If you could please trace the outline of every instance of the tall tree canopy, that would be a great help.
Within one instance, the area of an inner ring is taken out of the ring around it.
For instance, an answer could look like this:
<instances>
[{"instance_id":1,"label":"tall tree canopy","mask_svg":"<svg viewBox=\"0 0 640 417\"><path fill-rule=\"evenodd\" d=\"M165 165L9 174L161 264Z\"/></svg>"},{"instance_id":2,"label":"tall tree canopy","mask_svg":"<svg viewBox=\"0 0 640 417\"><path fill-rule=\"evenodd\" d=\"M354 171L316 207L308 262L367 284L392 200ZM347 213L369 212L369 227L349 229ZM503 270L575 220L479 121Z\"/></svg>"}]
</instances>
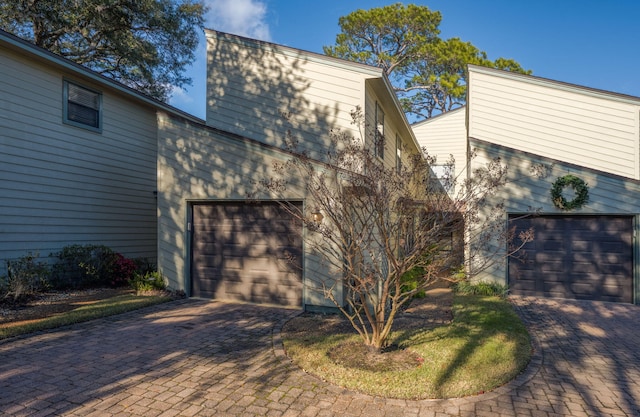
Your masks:
<instances>
[{"instance_id":1,"label":"tall tree canopy","mask_svg":"<svg viewBox=\"0 0 640 417\"><path fill-rule=\"evenodd\" d=\"M494 61L488 59L487 54L468 42L455 38L444 40L439 37L440 32L439 27L442 18L440 12L431 10L425 6L396 4L367 10L357 10L339 19L341 31L336 38L336 46L324 46L324 54L381 67L389 77L407 113L424 118L452 110L464 104L466 100L467 63L508 70L527 74L532 72L522 68L519 63L511 59L499 58Z\"/></svg>"},{"instance_id":2,"label":"tall tree canopy","mask_svg":"<svg viewBox=\"0 0 640 417\"><path fill-rule=\"evenodd\" d=\"M0 3L0 28L30 41L44 48L161 100L168 100L172 87L181 87L191 83L191 79L184 75L184 68L195 60L195 49L198 43L198 29L203 27L205 8L200 0L11 0Z\"/></svg>"}]
</instances>

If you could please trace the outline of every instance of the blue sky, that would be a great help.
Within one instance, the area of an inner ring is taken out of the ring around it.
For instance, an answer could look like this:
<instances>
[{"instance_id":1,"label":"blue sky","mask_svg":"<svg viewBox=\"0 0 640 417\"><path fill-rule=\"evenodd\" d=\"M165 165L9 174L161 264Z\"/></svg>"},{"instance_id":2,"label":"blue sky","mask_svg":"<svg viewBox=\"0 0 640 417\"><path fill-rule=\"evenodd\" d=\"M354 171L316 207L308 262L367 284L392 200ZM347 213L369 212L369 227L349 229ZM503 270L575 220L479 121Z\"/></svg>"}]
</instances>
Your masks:
<instances>
[{"instance_id":1,"label":"blue sky","mask_svg":"<svg viewBox=\"0 0 640 417\"><path fill-rule=\"evenodd\" d=\"M491 60L501 57L516 59L524 68L533 70L534 75L589 87L640 96L640 0L434 0L412 2L442 12L441 38L458 37L487 52ZM338 18L357 9L366 9L392 4L393 0L386 1L370 0L204 0L210 7L206 25L209 28L273 42L305 50L322 53L322 46L334 44L336 35L339 31ZM177 90L169 103L203 119L205 115L205 47L203 39L197 53L198 59L188 71L194 82L185 91Z\"/></svg>"}]
</instances>

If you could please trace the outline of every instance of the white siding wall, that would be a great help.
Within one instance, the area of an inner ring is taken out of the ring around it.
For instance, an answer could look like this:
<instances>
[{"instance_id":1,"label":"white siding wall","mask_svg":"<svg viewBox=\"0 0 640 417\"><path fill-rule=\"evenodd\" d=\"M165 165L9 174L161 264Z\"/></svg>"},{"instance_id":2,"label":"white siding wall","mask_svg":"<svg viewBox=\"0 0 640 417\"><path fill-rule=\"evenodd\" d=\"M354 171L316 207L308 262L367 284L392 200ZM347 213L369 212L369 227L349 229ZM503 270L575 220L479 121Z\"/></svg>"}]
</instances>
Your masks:
<instances>
[{"instance_id":1,"label":"white siding wall","mask_svg":"<svg viewBox=\"0 0 640 417\"><path fill-rule=\"evenodd\" d=\"M158 262L160 270L169 281L172 288L189 290L189 256L188 211L189 203L195 201L246 201L248 195L260 190L259 181L273 176L273 162L285 162L291 156L273 148L268 148L257 143L220 133L201 125L193 124L161 115L159 119L159 155L158 164L159 186L158 200L159 220L159 245ZM305 282L304 304L320 306L333 306L322 295L321 284L331 272L306 246L303 275ZM286 189L284 199L305 200L304 184L292 183ZM262 200L273 200L283 197L262 191L251 197Z\"/></svg>"},{"instance_id":2,"label":"white siding wall","mask_svg":"<svg viewBox=\"0 0 640 417\"><path fill-rule=\"evenodd\" d=\"M452 155L455 161L455 175L460 181L466 177L467 153L466 106L458 109L436 116L414 125L412 127L417 140L420 146L426 149L429 155L437 158L437 164L446 164Z\"/></svg>"},{"instance_id":3,"label":"white siding wall","mask_svg":"<svg viewBox=\"0 0 640 417\"><path fill-rule=\"evenodd\" d=\"M396 167L396 137L400 137L402 145L401 150L403 163L406 164L409 156L420 152L412 131L407 127L406 120L403 115L399 113L394 103L388 96L389 92L384 90L381 86L383 80L370 80L366 83L365 94L365 125L360 128L365 137L365 141L366 145L371 152L374 153L376 105L376 102L384 112L384 137L385 143L384 158L384 162L387 167Z\"/></svg>"},{"instance_id":4,"label":"white siding wall","mask_svg":"<svg viewBox=\"0 0 640 417\"><path fill-rule=\"evenodd\" d=\"M640 101L569 85L547 81L532 77L511 75L507 73L488 70L472 66L469 71L469 137L483 140L598 170L640 180L640 152L639 125Z\"/></svg>"},{"instance_id":5,"label":"white siding wall","mask_svg":"<svg viewBox=\"0 0 640 417\"><path fill-rule=\"evenodd\" d=\"M525 214L539 209L541 214L568 214L553 205L550 194L551 186L559 177L569 174L575 175L587 182L589 189L589 202L581 208L567 213L576 215L585 214L610 214L637 215L640 211L640 201L637 197L640 192L640 182L636 180L629 180L619 176L608 175L589 169L561 163L539 156L531 155L494 145L472 141L471 146L479 151L472 162L472 168L483 166L492 158L499 157L509 167L509 183L490 200L494 202L505 201L505 210L509 213ZM505 259L497 258L498 262L491 268L480 274L478 278L506 283L507 272ZM531 175L530 169L533 164L540 164L553 168L543 180ZM503 256L506 245L504 241L496 241L494 247L502 250Z\"/></svg>"},{"instance_id":6,"label":"white siding wall","mask_svg":"<svg viewBox=\"0 0 640 417\"><path fill-rule=\"evenodd\" d=\"M156 144L155 111L138 106L76 76L59 71L49 64L42 64L0 47L0 185L0 260L22 257L29 252L39 252L43 258L69 244L105 244L127 256L156 258L156 200L153 193L156 189ZM103 92L103 132L97 133L63 124L63 77Z\"/></svg>"},{"instance_id":7,"label":"white siding wall","mask_svg":"<svg viewBox=\"0 0 640 417\"><path fill-rule=\"evenodd\" d=\"M331 129L349 129L356 137L359 133L351 123L350 112L358 106L362 107L364 100L364 79L376 75L376 70L357 64L342 62L289 48L207 30L208 54L207 85L207 124L234 133L256 140L281 147L288 130L303 143L303 147L317 157L322 156ZM289 114L288 122L282 115Z\"/></svg>"}]
</instances>

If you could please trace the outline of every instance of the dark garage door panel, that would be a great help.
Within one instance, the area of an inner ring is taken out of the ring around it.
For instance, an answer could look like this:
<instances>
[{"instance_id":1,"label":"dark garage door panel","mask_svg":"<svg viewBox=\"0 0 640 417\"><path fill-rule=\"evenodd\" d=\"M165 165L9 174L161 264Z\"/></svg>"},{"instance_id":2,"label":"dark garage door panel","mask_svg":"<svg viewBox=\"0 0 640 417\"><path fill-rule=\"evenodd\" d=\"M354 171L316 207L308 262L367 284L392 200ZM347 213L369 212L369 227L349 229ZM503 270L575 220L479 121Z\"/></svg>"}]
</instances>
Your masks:
<instances>
[{"instance_id":1,"label":"dark garage door panel","mask_svg":"<svg viewBox=\"0 0 640 417\"><path fill-rule=\"evenodd\" d=\"M516 236L521 231L534 228L535 240L526 244L516 255L522 259L511 258L509 262L509 282L510 290L513 294L623 302L632 302L633 264L633 251L632 247L633 221L631 216L539 216L521 219L510 219L511 226L516 226Z\"/></svg>"},{"instance_id":2,"label":"dark garage door panel","mask_svg":"<svg viewBox=\"0 0 640 417\"><path fill-rule=\"evenodd\" d=\"M192 296L298 307L302 306L302 241L300 236L301 224L297 221L276 202L266 203L232 203L198 204L193 206L192 257L191 273L192 287Z\"/></svg>"}]
</instances>

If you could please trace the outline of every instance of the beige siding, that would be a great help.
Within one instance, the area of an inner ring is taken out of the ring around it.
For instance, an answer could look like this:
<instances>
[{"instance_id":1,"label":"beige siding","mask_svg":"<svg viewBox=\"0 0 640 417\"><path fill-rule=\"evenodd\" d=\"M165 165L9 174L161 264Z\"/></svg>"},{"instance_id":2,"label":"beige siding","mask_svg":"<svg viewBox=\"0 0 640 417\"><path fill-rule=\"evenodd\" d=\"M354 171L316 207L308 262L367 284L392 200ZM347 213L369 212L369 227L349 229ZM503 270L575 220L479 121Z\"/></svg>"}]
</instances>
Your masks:
<instances>
[{"instance_id":1,"label":"beige siding","mask_svg":"<svg viewBox=\"0 0 640 417\"><path fill-rule=\"evenodd\" d=\"M640 151L639 127L640 99L618 98L614 95L536 78L483 69L479 67L471 67L469 79L469 137L486 141L602 171L640 180Z\"/></svg>"},{"instance_id":2,"label":"beige siding","mask_svg":"<svg viewBox=\"0 0 640 417\"><path fill-rule=\"evenodd\" d=\"M68 72L0 47L0 159L0 229L2 233L0 244L0 260L22 257L28 252L38 252L45 257L68 244L77 243L105 244L128 256L155 258L156 250L156 148L155 110L135 104L119 95ZM103 131L99 133L63 124L63 79L67 79L103 92Z\"/></svg>"},{"instance_id":3,"label":"beige siding","mask_svg":"<svg viewBox=\"0 0 640 417\"><path fill-rule=\"evenodd\" d=\"M466 106L458 109L436 116L419 123L413 125L412 127L417 140L420 146L426 150L430 156L436 157L436 164L446 164L453 155L454 161L454 175L461 180L466 176L467 155Z\"/></svg>"},{"instance_id":4,"label":"beige siding","mask_svg":"<svg viewBox=\"0 0 640 417\"><path fill-rule=\"evenodd\" d=\"M384 113L384 162L387 167L396 167L396 139L400 137L401 147L401 158L404 164L407 163L409 155L421 152L418 145L412 130L411 130L405 117L398 109L392 97L389 96L389 91L385 88L382 79L371 79L366 82L365 95L365 104L364 125L359 127L362 133L365 137L365 146L374 153L376 104L381 108Z\"/></svg>"},{"instance_id":5,"label":"beige siding","mask_svg":"<svg viewBox=\"0 0 640 417\"><path fill-rule=\"evenodd\" d=\"M575 175L587 182L589 189L589 202L581 208L568 213L573 214L608 214L637 215L640 211L640 201L637 197L640 192L640 181L626 179L620 176L608 175L589 169L562 163L541 156L533 155L485 143L472 141L471 145L479 152L472 162L472 168L483 166L492 158L499 157L509 168L509 183L493 197L492 202L504 201L506 213L528 214L536 211L542 214L567 214L553 205L550 195L552 185L559 177L569 174ZM506 283L506 263L504 257L491 268L478 277ZM535 164L541 164L552 169L545 178L540 179L532 175L530 169ZM494 244L504 255L505 243L499 241Z\"/></svg>"},{"instance_id":6,"label":"beige siding","mask_svg":"<svg viewBox=\"0 0 640 417\"><path fill-rule=\"evenodd\" d=\"M207 124L215 127L282 148L288 131L303 142L306 150L319 157L327 145L330 131L335 128L351 130L357 137L350 114L357 106L363 107L364 95L364 79L375 75L378 70L355 64L346 63L298 50L207 30L208 54L207 87Z\"/></svg>"},{"instance_id":7,"label":"beige siding","mask_svg":"<svg viewBox=\"0 0 640 417\"><path fill-rule=\"evenodd\" d=\"M259 181L270 178L273 174L272 168L274 163L282 163L289 159L289 155L274 148L267 147L255 142L219 132L197 124L192 124L162 115L159 119L160 128L158 169L159 183L158 203L159 217L159 245L158 262L160 270L168 279L173 288L188 290L190 285L189 266L190 239L188 229L189 203L197 201L246 201L250 193L253 198L260 200L289 199L306 202L304 184L294 182L288 185L284 196L271 194L260 190ZM304 303L311 305L331 305L321 294L321 284L330 272L306 246L303 277L305 285Z\"/></svg>"}]
</instances>

